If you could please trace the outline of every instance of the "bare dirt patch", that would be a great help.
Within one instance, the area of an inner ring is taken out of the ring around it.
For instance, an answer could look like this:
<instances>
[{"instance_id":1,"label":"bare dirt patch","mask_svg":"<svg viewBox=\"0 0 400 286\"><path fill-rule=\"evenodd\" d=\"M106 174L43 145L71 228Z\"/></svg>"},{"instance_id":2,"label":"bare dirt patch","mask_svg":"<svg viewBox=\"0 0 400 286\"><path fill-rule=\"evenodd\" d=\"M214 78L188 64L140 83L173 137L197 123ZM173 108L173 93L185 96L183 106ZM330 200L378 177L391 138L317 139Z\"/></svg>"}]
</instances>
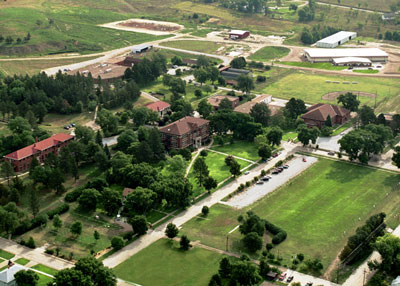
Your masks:
<instances>
[{"instance_id":1,"label":"bare dirt patch","mask_svg":"<svg viewBox=\"0 0 400 286\"><path fill-rule=\"evenodd\" d=\"M184 26L171 22L157 21L142 19L129 19L129 20L113 22L100 25L102 27L110 28L115 29L135 32L146 33L156 35L166 35L171 33L176 32L184 28Z\"/></svg>"},{"instance_id":2,"label":"bare dirt patch","mask_svg":"<svg viewBox=\"0 0 400 286\"><path fill-rule=\"evenodd\" d=\"M375 98L376 96L376 94L364 92L345 91L339 91L337 92L331 92L326 94L321 98L324 100L332 101L337 99L340 95L345 94L349 92L350 92L358 96L361 96L371 98Z\"/></svg>"}]
</instances>

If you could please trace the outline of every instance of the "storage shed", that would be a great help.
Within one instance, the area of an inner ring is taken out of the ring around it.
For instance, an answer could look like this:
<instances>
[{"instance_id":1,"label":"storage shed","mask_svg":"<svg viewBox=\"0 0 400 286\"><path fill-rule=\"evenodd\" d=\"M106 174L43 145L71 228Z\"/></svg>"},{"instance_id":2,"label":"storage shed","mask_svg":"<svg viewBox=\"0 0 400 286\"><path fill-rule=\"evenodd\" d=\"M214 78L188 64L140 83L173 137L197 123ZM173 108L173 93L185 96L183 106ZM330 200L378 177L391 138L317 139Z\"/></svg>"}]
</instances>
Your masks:
<instances>
[{"instance_id":1,"label":"storage shed","mask_svg":"<svg viewBox=\"0 0 400 286\"><path fill-rule=\"evenodd\" d=\"M147 51L152 49L153 47L152 45L144 44L140 44L142 45L133 46L131 50L133 54L139 54Z\"/></svg>"},{"instance_id":2,"label":"storage shed","mask_svg":"<svg viewBox=\"0 0 400 286\"><path fill-rule=\"evenodd\" d=\"M316 43L316 46L320 48L334 48L344 43L357 37L357 33L355 32L342 31L332 35L321 40Z\"/></svg>"},{"instance_id":3,"label":"storage shed","mask_svg":"<svg viewBox=\"0 0 400 286\"><path fill-rule=\"evenodd\" d=\"M239 30L231 30L229 33L229 38L233 40L248 38L246 37L250 36L250 32L249 31Z\"/></svg>"}]
</instances>

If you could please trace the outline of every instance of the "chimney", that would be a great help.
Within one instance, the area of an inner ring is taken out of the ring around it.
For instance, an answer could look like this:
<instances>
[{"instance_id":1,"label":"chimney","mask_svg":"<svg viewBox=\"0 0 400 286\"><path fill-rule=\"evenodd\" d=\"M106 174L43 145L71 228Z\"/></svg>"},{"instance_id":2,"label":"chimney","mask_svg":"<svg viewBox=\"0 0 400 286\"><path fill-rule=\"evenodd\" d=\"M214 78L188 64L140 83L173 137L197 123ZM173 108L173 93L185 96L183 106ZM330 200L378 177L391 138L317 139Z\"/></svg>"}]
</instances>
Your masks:
<instances>
[{"instance_id":1,"label":"chimney","mask_svg":"<svg viewBox=\"0 0 400 286\"><path fill-rule=\"evenodd\" d=\"M34 147L36 147L36 145L38 142L38 137L36 137L35 140Z\"/></svg>"}]
</instances>

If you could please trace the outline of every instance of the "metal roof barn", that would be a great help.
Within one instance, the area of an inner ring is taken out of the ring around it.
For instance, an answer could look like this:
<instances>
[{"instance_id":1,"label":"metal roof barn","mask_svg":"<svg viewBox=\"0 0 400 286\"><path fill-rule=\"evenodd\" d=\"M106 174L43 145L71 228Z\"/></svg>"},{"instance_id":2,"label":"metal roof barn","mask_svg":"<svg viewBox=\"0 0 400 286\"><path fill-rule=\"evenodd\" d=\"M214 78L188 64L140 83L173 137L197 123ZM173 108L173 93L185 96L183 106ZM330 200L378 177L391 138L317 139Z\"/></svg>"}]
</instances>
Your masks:
<instances>
[{"instance_id":1,"label":"metal roof barn","mask_svg":"<svg viewBox=\"0 0 400 286\"><path fill-rule=\"evenodd\" d=\"M332 35L321 40L316 43L316 46L320 48L334 48L348 41L357 37L357 33L355 32L342 31Z\"/></svg>"}]
</instances>

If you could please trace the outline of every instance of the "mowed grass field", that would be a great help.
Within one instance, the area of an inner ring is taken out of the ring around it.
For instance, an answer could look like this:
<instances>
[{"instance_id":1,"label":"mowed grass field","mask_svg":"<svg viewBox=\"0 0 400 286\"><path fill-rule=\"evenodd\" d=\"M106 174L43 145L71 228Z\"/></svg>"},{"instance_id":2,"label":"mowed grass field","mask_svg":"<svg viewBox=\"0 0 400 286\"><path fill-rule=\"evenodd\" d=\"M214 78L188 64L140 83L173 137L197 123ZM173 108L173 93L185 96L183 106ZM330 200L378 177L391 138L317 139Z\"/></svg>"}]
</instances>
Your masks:
<instances>
[{"instance_id":1,"label":"mowed grass field","mask_svg":"<svg viewBox=\"0 0 400 286\"><path fill-rule=\"evenodd\" d=\"M161 286L165 285L184 286L201 286L208 285L209 280L213 274L217 273L219 266L219 261L224 257L214 252L195 247L193 247L188 251L180 251L178 242L173 242L166 239L161 239L154 243L122 263L113 269L116 275L121 279L145 286Z\"/></svg>"},{"instance_id":2,"label":"mowed grass field","mask_svg":"<svg viewBox=\"0 0 400 286\"><path fill-rule=\"evenodd\" d=\"M400 175L370 168L332 160L320 159L319 161L287 184L247 208L238 210L225 205L216 205L212 207L207 220L195 218L184 225L181 232L194 240L199 240L204 244L226 250L226 235L238 225L237 217L250 209L261 217L284 229L288 234L288 238L272 251L276 254L279 249L279 255L283 257L283 264L288 264L292 255L303 253L308 257L319 257L322 261L325 269L331 263L342 248L350 235L372 215L382 211L388 215L389 225L394 228L399 221L394 217L400 210L399 200L400 196L398 183ZM241 236L237 230L229 235L229 251L239 252L244 250L239 241Z\"/></svg>"},{"instance_id":3,"label":"mowed grass field","mask_svg":"<svg viewBox=\"0 0 400 286\"><path fill-rule=\"evenodd\" d=\"M399 2L396 0L378 0L380 1L372 0L341 0L340 5L350 6L351 7L367 9L377 11L390 12L391 10L391 5L395 5ZM318 2L321 2L338 5L338 1L336 0L322 0Z\"/></svg>"},{"instance_id":4,"label":"mowed grass field","mask_svg":"<svg viewBox=\"0 0 400 286\"><path fill-rule=\"evenodd\" d=\"M257 146L254 142L242 141L236 141L232 144L228 143L222 146L215 146L211 149L221 152L225 153L239 157L254 161L257 161L259 158Z\"/></svg>"},{"instance_id":5,"label":"mowed grass field","mask_svg":"<svg viewBox=\"0 0 400 286\"><path fill-rule=\"evenodd\" d=\"M22 61L20 60L0 61L0 71L7 75L11 76L15 74L22 75L28 74L29 75L33 75L39 73L41 70L49 68L54 67L81 62L97 58L98 56L92 57L69 58L61 59L53 59L31 60Z\"/></svg>"},{"instance_id":6,"label":"mowed grass field","mask_svg":"<svg viewBox=\"0 0 400 286\"><path fill-rule=\"evenodd\" d=\"M258 91L272 95L277 97L289 99L293 97L302 99L308 103L314 103L325 102L322 98L326 93L337 91L351 91L355 92L360 91L378 94L377 101L377 107L376 112L400 112L400 99L398 95L400 94L400 81L397 79L349 76L318 75L305 72L293 72ZM374 98L360 96L359 99L363 104L374 106L375 102ZM339 81L339 84L331 83L325 81ZM343 84L342 82L350 82L350 84ZM357 84L351 84L353 82L357 82ZM332 104L337 101L331 101Z\"/></svg>"},{"instance_id":7,"label":"mowed grass field","mask_svg":"<svg viewBox=\"0 0 400 286\"><path fill-rule=\"evenodd\" d=\"M268 46L259 50L248 58L255 61L259 61L263 62L281 58L289 54L290 50L289 48L283 47Z\"/></svg>"},{"instance_id":8,"label":"mowed grass field","mask_svg":"<svg viewBox=\"0 0 400 286\"><path fill-rule=\"evenodd\" d=\"M281 64L292 66L303 67L308 68L312 68L330 70L343 70L347 69L347 67L339 66L334 66L330 63L319 63L301 62L278 62Z\"/></svg>"},{"instance_id":9,"label":"mowed grass field","mask_svg":"<svg viewBox=\"0 0 400 286\"><path fill-rule=\"evenodd\" d=\"M192 51L201 52L211 54L215 54L220 47L224 46L220 44L215 42L208 41L186 40L178 40L176 41L172 41L164 42L160 44L162 46L180 49Z\"/></svg>"}]
</instances>

